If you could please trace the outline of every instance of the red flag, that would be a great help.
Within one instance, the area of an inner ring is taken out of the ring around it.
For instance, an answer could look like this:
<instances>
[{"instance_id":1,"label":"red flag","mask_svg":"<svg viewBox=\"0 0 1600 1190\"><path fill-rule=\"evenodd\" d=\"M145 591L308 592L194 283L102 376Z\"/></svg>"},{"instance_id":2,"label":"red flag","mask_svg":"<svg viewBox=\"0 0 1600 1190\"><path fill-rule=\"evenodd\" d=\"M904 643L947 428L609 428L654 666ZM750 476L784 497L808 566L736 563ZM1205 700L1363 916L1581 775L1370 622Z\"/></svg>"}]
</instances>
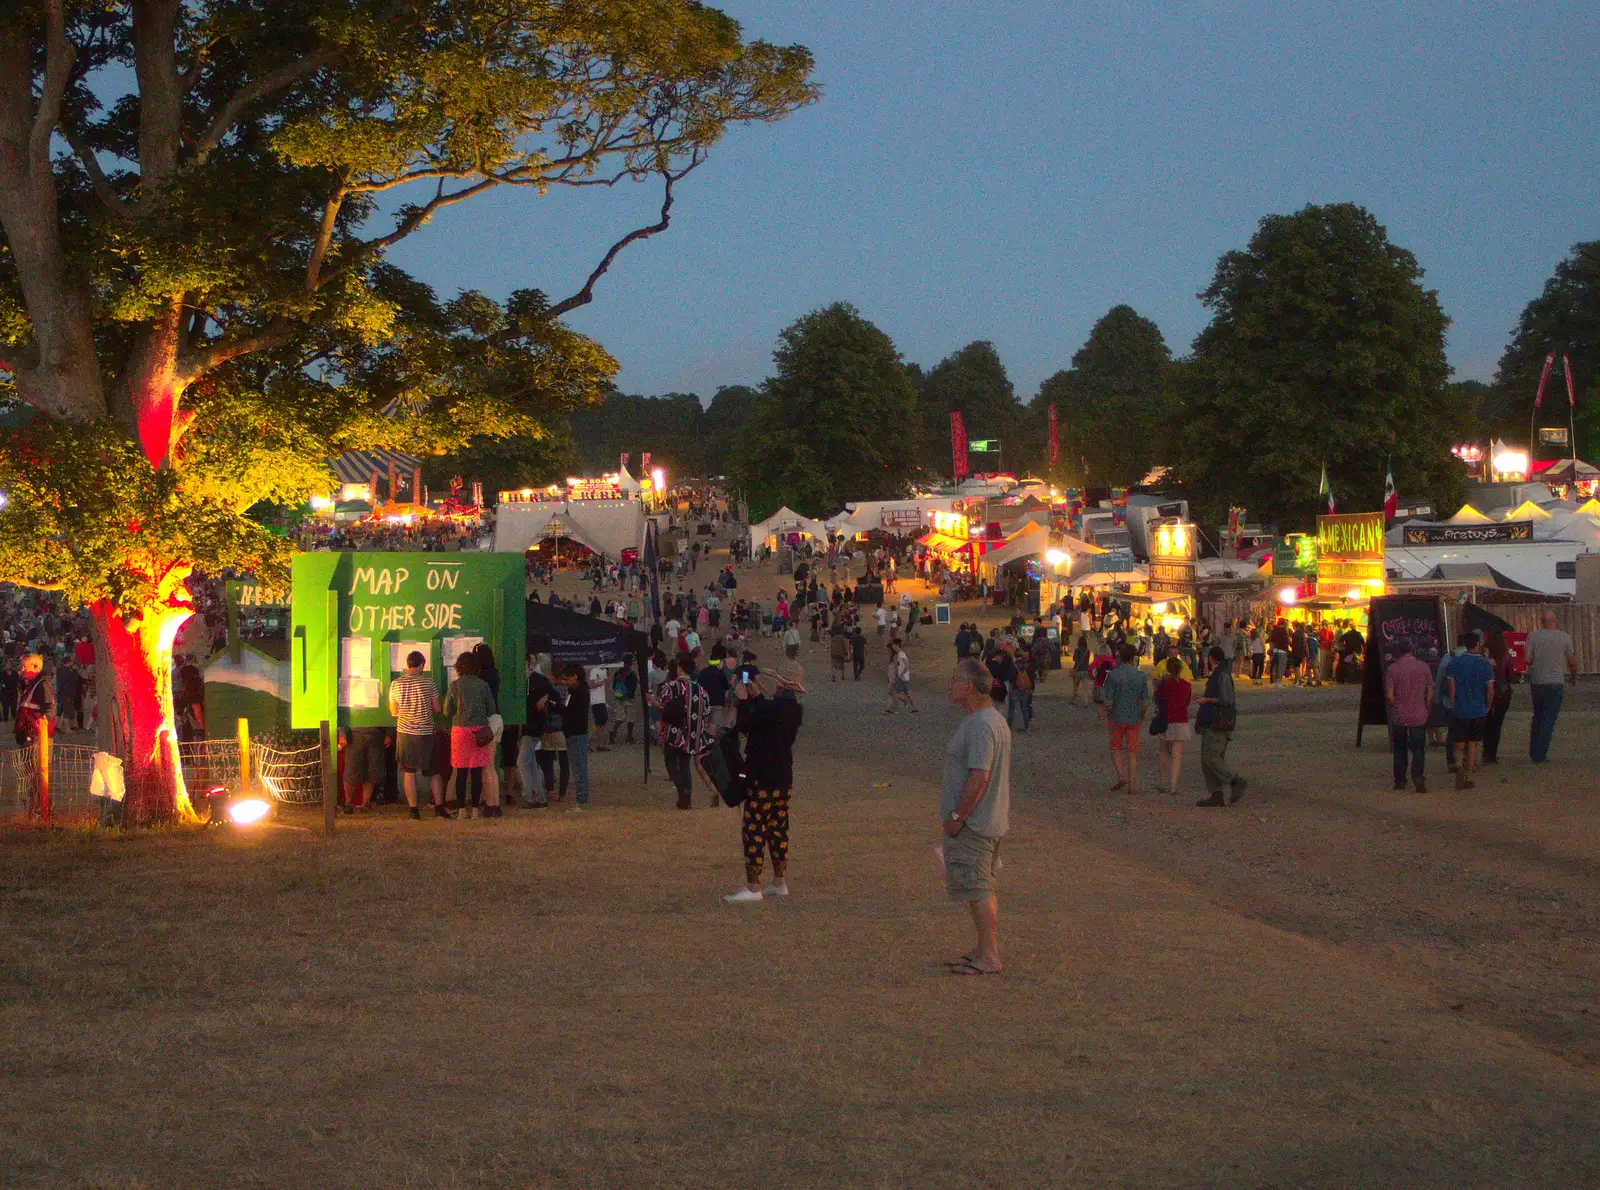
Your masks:
<instances>
[{"instance_id":1,"label":"red flag","mask_svg":"<svg viewBox=\"0 0 1600 1190\"><path fill-rule=\"evenodd\" d=\"M1548 378L1552 369L1555 353L1550 352L1544 363L1536 395L1534 409L1542 407L1542 400Z\"/></svg>"},{"instance_id":2,"label":"red flag","mask_svg":"<svg viewBox=\"0 0 1600 1190\"><path fill-rule=\"evenodd\" d=\"M1384 503L1383 507L1386 525L1392 525L1397 515L1398 503L1397 491L1392 473L1392 461L1386 468Z\"/></svg>"},{"instance_id":3,"label":"red flag","mask_svg":"<svg viewBox=\"0 0 1600 1190\"><path fill-rule=\"evenodd\" d=\"M959 411L952 411L950 416L951 420L951 437L953 461L953 478L959 482L968 472L967 442L963 418Z\"/></svg>"},{"instance_id":4,"label":"red flag","mask_svg":"<svg viewBox=\"0 0 1600 1190\"><path fill-rule=\"evenodd\" d=\"M1059 454L1059 437L1057 408L1055 404L1051 404L1048 408L1049 446L1049 464L1052 469L1057 466Z\"/></svg>"},{"instance_id":5,"label":"red flag","mask_svg":"<svg viewBox=\"0 0 1600 1190\"><path fill-rule=\"evenodd\" d=\"M626 472L628 467L628 463L630 456L630 452L622 452L620 455L620 471Z\"/></svg>"},{"instance_id":6,"label":"red flag","mask_svg":"<svg viewBox=\"0 0 1600 1190\"><path fill-rule=\"evenodd\" d=\"M1575 395L1574 380L1569 358L1566 354L1563 354L1563 363L1569 400L1569 407L1575 407Z\"/></svg>"}]
</instances>

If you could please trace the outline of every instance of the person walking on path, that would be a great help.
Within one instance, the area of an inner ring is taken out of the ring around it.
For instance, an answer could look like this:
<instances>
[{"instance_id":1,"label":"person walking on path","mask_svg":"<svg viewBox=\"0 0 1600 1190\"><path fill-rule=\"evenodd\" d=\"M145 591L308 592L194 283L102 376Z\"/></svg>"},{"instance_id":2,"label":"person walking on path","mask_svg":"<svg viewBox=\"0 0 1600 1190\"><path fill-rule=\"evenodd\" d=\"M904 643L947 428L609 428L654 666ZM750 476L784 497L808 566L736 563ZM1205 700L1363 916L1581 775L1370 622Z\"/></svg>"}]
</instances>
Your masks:
<instances>
[{"instance_id":1,"label":"person walking on path","mask_svg":"<svg viewBox=\"0 0 1600 1190\"><path fill-rule=\"evenodd\" d=\"M1541 612L1540 628L1528 634L1526 641L1528 661L1527 679L1530 689L1533 717L1530 729L1529 756L1534 763L1546 763L1556 723L1564 701L1564 681L1576 682L1577 660L1571 635L1559 628L1559 621L1553 609Z\"/></svg>"},{"instance_id":2,"label":"person walking on path","mask_svg":"<svg viewBox=\"0 0 1600 1190\"><path fill-rule=\"evenodd\" d=\"M1166 675L1157 686L1155 695L1166 721L1166 726L1160 738L1157 780L1158 790L1175 796L1177 792L1184 744L1192 738L1193 731L1190 722L1191 684L1182 677L1184 663L1179 656L1169 656L1165 662Z\"/></svg>"},{"instance_id":3,"label":"person walking on path","mask_svg":"<svg viewBox=\"0 0 1600 1190\"><path fill-rule=\"evenodd\" d=\"M496 712L494 698L487 683L478 674L478 659L471 653L463 653L456 661L456 678L449 686L443 705L443 713L451 718L450 748L458 816L469 819L479 817L484 785L484 769L494 763L494 739L488 718ZM494 817L492 812L481 816Z\"/></svg>"},{"instance_id":4,"label":"person walking on path","mask_svg":"<svg viewBox=\"0 0 1600 1190\"><path fill-rule=\"evenodd\" d=\"M859 681L865 668L866 660L866 642L861 628L859 624L855 627L849 642L850 646L853 675L854 680Z\"/></svg>"},{"instance_id":5,"label":"person walking on path","mask_svg":"<svg viewBox=\"0 0 1600 1190\"><path fill-rule=\"evenodd\" d=\"M435 816L446 820L451 817L444 804L444 778L436 773L435 742L435 716L441 712L441 704L433 680L424 670L426 659L420 651L412 651L407 655L405 672L391 682L388 695L389 710L396 719L396 758L411 819L419 819L417 783L419 774L427 774Z\"/></svg>"},{"instance_id":6,"label":"person walking on path","mask_svg":"<svg viewBox=\"0 0 1600 1190\"><path fill-rule=\"evenodd\" d=\"M1478 745L1483 741L1485 724L1494 696L1494 669L1480 653L1480 637L1475 631L1462 635L1461 642L1466 651L1452 661L1446 680L1450 688L1451 704L1450 743L1456 754L1457 771L1455 785L1458 790L1476 788L1472 778L1476 763Z\"/></svg>"},{"instance_id":7,"label":"person walking on path","mask_svg":"<svg viewBox=\"0 0 1600 1190\"><path fill-rule=\"evenodd\" d=\"M1008 830L1011 732L989 695L990 675L978 661L966 659L958 663L948 685L950 701L967 712L947 744L945 770L941 786L940 817L945 837L940 851L949 898L969 906L977 936L977 946L949 965L957 975L1000 974L1003 970L998 941L998 908L995 874L1002 839Z\"/></svg>"},{"instance_id":8,"label":"person walking on path","mask_svg":"<svg viewBox=\"0 0 1600 1190\"><path fill-rule=\"evenodd\" d=\"M843 680L846 666L850 652L850 642L845 625L837 619L830 629L829 642L830 672L830 681L836 682Z\"/></svg>"},{"instance_id":9,"label":"person walking on path","mask_svg":"<svg viewBox=\"0 0 1600 1190\"><path fill-rule=\"evenodd\" d=\"M665 680L659 689L658 700L661 716L661 741L666 769L677 793L677 809L692 810L693 769L697 758L712 746L711 724L712 714L709 698L704 689L682 673L677 660L667 662Z\"/></svg>"},{"instance_id":10,"label":"person walking on path","mask_svg":"<svg viewBox=\"0 0 1600 1190\"><path fill-rule=\"evenodd\" d=\"M1426 663L1415 657L1410 641L1401 641L1397 646L1397 657L1387 668L1385 675L1385 698L1388 709L1389 728L1393 759L1393 789L1403 792L1407 786L1407 762L1409 756L1410 778L1417 793L1426 792L1425 776L1426 732L1434 690L1433 676Z\"/></svg>"},{"instance_id":11,"label":"person walking on path","mask_svg":"<svg viewBox=\"0 0 1600 1190\"><path fill-rule=\"evenodd\" d=\"M894 713L902 699L912 712L918 711L910 693L911 669L909 658L902 644L897 639L889 642L888 686L889 700L884 713Z\"/></svg>"},{"instance_id":12,"label":"person walking on path","mask_svg":"<svg viewBox=\"0 0 1600 1190\"><path fill-rule=\"evenodd\" d=\"M1201 760L1208 796L1195 804L1202 807L1217 807L1237 802L1246 788L1246 781L1231 771L1227 761L1227 751L1237 719L1236 695L1232 668L1221 648L1215 645L1209 653L1213 666L1198 706L1195 728L1201 735Z\"/></svg>"},{"instance_id":13,"label":"person walking on path","mask_svg":"<svg viewBox=\"0 0 1600 1190\"><path fill-rule=\"evenodd\" d=\"M803 708L797 700L768 698L759 677L736 687L736 731L746 739L744 766L746 793L742 808L741 839L744 854L746 884L723 899L730 903L754 903L769 897L788 897L787 869L793 766L792 750L803 719ZM769 856L772 864L772 885L762 888L763 860Z\"/></svg>"},{"instance_id":14,"label":"person walking on path","mask_svg":"<svg viewBox=\"0 0 1600 1190\"><path fill-rule=\"evenodd\" d=\"M1511 706L1513 686L1516 680L1515 668L1502 631L1492 631L1485 640L1484 653L1494 669L1495 695L1486 724L1481 760L1484 765L1498 764L1498 753L1505 718Z\"/></svg>"},{"instance_id":15,"label":"person walking on path","mask_svg":"<svg viewBox=\"0 0 1600 1190\"><path fill-rule=\"evenodd\" d=\"M569 812L586 812L590 798L589 771L589 735L591 708L590 680L581 666L573 666L560 675L569 690L562 711L562 734L564 738L566 755L570 764L575 794L575 803Z\"/></svg>"},{"instance_id":16,"label":"person walking on path","mask_svg":"<svg viewBox=\"0 0 1600 1190\"><path fill-rule=\"evenodd\" d=\"M1137 762L1141 728L1150 703L1149 687L1145 675L1136 665L1137 649L1130 643L1123 643L1120 652L1120 663L1107 675L1102 693L1107 707L1111 755L1117 778L1111 790L1136 790Z\"/></svg>"},{"instance_id":17,"label":"person walking on path","mask_svg":"<svg viewBox=\"0 0 1600 1190\"><path fill-rule=\"evenodd\" d=\"M1072 655L1072 676L1073 686L1070 700L1072 705L1077 705L1080 687L1088 686L1085 696L1085 706L1089 703L1092 696L1092 683L1090 669L1092 659L1086 633L1080 633Z\"/></svg>"}]
</instances>

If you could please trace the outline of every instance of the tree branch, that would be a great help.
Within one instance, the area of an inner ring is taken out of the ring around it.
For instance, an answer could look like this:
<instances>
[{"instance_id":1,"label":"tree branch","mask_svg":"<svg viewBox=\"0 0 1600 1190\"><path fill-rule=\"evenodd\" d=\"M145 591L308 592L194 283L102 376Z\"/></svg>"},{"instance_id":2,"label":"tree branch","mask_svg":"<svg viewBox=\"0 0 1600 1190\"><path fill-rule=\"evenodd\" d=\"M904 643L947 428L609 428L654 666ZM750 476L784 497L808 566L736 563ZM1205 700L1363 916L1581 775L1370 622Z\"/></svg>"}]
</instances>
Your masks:
<instances>
[{"instance_id":1,"label":"tree branch","mask_svg":"<svg viewBox=\"0 0 1600 1190\"><path fill-rule=\"evenodd\" d=\"M592 301L594 288L599 279L605 274L619 253L630 244L662 232L669 227L671 210L674 201L673 190L675 183L697 167L703 159L698 155L681 171L663 173L665 187L660 219L654 224L631 231L612 246L589 276L581 290L551 306L542 316L544 320L554 320L575 309Z\"/></svg>"},{"instance_id":2,"label":"tree branch","mask_svg":"<svg viewBox=\"0 0 1600 1190\"><path fill-rule=\"evenodd\" d=\"M209 123L206 130L196 141L193 152L196 163L204 163L249 106L265 96L288 86L332 61L334 54L332 46L323 45L303 57L287 63L238 88L221 107Z\"/></svg>"},{"instance_id":3,"label":"tree branch","mask_svg":"<svg viewBox=\"0 0 1600 1190\"><path fill-rule=\"evenodd\" d=\"M254 352L278 347L288 342L292 337L293 325L290 320L281 316L273 316L265 326L243 334L218 338L192 352L183 352L179 359L177 371L179 381L187 384L209 370L233 358Z\"/></svg>"},{"instance_id":4,"label":"tree branch","mask_svg":"<svg viewBox=\"0 0 1600 1190\"><path fill-rule=\"evenodd\" d=\"M62 119L59 126L61 133L87 174L93 191L108 211L124 222L132 221L132 212L127 203L116 193L94 153L68 120Z\"/></svg>"},{"instance_id":5,"label":"tree branch","mask_svg":"<svg viewBox=\"0 0 1600 1190\"><path fill-rule=\"evenodd\" d=\"M334 231L338 214L346 192L341 186L330 198L325 205L318 232L307 266L305 288L308 293L315 292L319 285L321 269Z\"/></svg>"},{"instance_id":6,"label":"tree branch","mask_svg":"<svg viewBox=\"0 0 1600 1190\"><path fill-rule=\"evenodd\" d=\"M437 210L466 200L501 183L502 179L492 176L470 186L448 194L443 191L443 177L433 199L407 216L393 231L379 238L357 245L337 268L326 274L318 273L317 288L351 270L365 260L407 237L428 221Z\"/></svg>"},{"instance_id":7,"label":"tree branch","mask_svg":"<svg viewBox=\"0 0 1600 1190\"><path fill-rule=\"evenodd\" d=\"M46 36L47 46L46 69L39 102L29 139L30 156L35 165L48 162L50 139L60 119L63 97L69 82L76 51L65 35L64 0L46 0Z\"/></svg>"}]
</instances>

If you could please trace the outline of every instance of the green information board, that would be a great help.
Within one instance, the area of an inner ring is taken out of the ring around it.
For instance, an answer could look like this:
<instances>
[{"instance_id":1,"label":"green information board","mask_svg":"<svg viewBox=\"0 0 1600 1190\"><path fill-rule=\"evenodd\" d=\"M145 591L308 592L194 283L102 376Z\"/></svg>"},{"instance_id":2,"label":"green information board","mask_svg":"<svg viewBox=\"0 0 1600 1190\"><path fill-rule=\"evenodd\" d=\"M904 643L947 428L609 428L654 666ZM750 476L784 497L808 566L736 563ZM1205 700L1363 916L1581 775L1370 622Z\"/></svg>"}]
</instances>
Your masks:
<instances>
[{"instance_id":1,"label":"green information board","mask_svg":"<svg viewBox=\"0 0 1600 1190\"><path fill-rule=\"evenodd\" d=\"M414 649L423 653L442 697L452 676L455 656L481 641L490 644L501 676L499 710L507 724L522 724L525 708L525 572L523 555L508 553L317 553L300 554L293 559L290 653L291 675L291 719L293 728L315 728L323 721L350 726L393 726L387 700L390 677L405 668L405 655Z\"/></svg>"}]
</instances>

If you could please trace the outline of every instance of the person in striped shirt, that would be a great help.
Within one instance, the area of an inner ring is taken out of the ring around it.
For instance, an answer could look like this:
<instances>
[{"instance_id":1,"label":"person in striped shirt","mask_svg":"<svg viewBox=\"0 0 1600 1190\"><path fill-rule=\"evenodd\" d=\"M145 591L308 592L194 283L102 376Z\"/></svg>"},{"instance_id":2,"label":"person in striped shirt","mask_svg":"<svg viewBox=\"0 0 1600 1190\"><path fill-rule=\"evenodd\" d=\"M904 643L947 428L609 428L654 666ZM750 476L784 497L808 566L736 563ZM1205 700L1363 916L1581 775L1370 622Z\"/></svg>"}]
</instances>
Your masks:
<instances>
[{"instance_id":1,"label":"person in striped shirt","mask_svg":"<svg viewBox=\"0 0 1600 1190\"><path fill-rule=\"evenodd\" d=\"M405 671L391 682L389 690L389 709L396 719L397 767L401 770L404 790L411 818L420 819L416 787L418 773L428 774L431 797L436 817L449 819L450 815L444 804L444 780L435 771L435 717L442 709L435 683L424 670L426 660L421 652L413 651L407 655Z\"/></svg>"}]
</instances>

